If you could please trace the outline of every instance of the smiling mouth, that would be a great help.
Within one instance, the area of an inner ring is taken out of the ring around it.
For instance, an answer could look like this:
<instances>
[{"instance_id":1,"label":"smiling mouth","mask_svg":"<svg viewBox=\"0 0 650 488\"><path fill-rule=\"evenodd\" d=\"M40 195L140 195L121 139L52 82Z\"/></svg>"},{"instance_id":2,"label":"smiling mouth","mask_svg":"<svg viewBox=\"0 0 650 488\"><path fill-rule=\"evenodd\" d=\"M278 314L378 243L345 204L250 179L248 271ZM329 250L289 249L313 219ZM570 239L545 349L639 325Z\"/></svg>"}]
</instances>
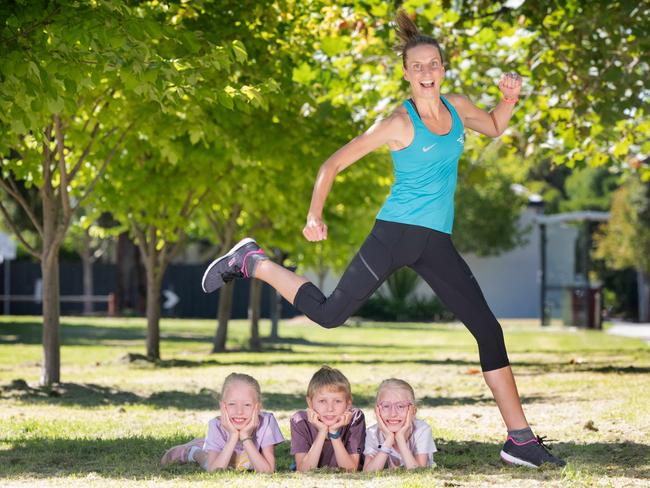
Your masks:
<instances>
[{"instance_id":1,"label":"smiling mouth","mask_svg":"<svg viewBox=\"0 0 650 488\"><path fill-rule=\"evenodd\" d=\"M244 418L231 418L232 422L237 423L243 423L248 419Z\"/></svg>"},{"instance_id":2,"label":"smiling mouth","mask_svg":"<svg viewBox=\"0 0 650 488\"><path fill-rule=\"evenodd\" d=\"M433 81L424 81L420 82L420 85L425 88L433 88L435 84L435 82Z\"/></svg>"}]
</instances>

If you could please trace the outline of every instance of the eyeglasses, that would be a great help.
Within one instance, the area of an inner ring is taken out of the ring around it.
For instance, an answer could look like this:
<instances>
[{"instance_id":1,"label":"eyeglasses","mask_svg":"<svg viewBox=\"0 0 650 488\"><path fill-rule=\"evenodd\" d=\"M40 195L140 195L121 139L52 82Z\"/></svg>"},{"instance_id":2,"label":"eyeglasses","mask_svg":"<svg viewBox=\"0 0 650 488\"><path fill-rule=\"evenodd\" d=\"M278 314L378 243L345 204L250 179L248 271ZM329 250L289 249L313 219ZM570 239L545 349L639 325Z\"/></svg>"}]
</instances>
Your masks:
<instances>
[{"instance_id":1,"label":"eyeglasses","mask_svg":"<svg viewBox=\"0 0 650 488\"><path fill-rule=\"evenodd\" d=\"M389 413L393 407L394 407L398 414L404 414L413 403L411 402L397 402L393 403L387 402L382 402L377 404L377 405L382 413Z\"/></svg>"}]
</instances>

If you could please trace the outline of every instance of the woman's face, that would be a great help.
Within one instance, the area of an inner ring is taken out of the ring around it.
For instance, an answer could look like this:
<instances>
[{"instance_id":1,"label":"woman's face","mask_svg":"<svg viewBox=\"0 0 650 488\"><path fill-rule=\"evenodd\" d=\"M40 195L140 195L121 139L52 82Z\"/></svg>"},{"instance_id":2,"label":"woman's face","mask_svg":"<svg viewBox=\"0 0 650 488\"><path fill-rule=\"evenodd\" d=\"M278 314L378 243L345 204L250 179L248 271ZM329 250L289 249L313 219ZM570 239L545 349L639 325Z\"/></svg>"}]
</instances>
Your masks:
<instances>
[{"instance_id":1,"label":"woman's face","mask_svg":"<svg viewBox=\"0 0 650 488\"><path fill-rule=\"evenodd\" d=\"M428 44L422 44L409 49L406 53L406 65L404 71L404 78L410 83L412 92L415 97L432 97L440 94L440 86L444 77L444 69L440 52L435 46Z\"/></svg>"},{"instance_id":2,"label":"woman's face","mask_svg":"<svg viewBox=\"0 0 650 488\"><path fill-rule=\"evenodd\" d=\"M234 427L239 430L247 423L254 413L258 400L256 390L248 384L237 381L227 387L222 400L224 406L227 412L229 418Z\"/></svg>"},{"instance_id":3,"label":"woman's face","mask_svg":"<svg viewBox=\"0 0 650 488\"><path fill-rule=\"evenodd\" d=\"M391 432L397 432L403 427L407 418L409 408L415 404L411 396L410 392L403 388L392 388L388 387L381 390L377 399L377 404L381 418Z\"/></svg>"}]
</instances>

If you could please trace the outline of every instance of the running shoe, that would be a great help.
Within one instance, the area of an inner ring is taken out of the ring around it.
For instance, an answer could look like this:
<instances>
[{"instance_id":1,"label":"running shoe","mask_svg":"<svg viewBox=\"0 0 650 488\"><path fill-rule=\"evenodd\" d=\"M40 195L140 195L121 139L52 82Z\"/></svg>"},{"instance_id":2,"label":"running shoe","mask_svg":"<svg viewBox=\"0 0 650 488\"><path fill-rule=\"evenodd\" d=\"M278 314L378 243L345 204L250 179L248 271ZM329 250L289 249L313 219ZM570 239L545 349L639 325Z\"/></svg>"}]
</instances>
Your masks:
<instances>
[{"instance_id":1,"label":"running shoe","mask_svg":"<svg viewBox=\"0 0 650 488\"><path fill-rule=\"evenodd\" d=\"M239 242L226 254L216 259L209 265L204 274L202 280L202 288L204 292L209 293L215 291L225 284L237 278L248 278L252 276L252 272L258 261L268 259L263 251L253 239L249 238L245 238Z\"/></svg>"},{"instance_id":2,"label":"running shoe","mask_svg":"<svg viewBox=\"0 0 650 488\"><path fill-rule=\"evenodd\" d=\"M565 466L566 462L550 453L550 448L543 443L544 438L538 436L528 441L521 443L516 442L513 438L509 436L504 445L501 451L500 456L503 461L509 464L519 465L534 468L539 468L543 463L548 463L559 466Z\"/></svg>"}]
</instances>

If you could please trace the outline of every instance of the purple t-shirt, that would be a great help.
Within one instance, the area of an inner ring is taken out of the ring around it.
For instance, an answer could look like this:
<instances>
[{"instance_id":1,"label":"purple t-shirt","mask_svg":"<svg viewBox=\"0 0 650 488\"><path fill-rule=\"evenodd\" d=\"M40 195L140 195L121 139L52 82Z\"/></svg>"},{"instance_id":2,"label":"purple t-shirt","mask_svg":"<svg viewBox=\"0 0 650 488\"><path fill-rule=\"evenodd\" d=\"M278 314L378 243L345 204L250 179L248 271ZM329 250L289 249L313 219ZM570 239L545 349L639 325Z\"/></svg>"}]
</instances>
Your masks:
<instances>
[{"instance_id":1,"label":"purple t-shirt","mask_svg":"<svg viewBox=\"0 0 650 488\"><path fill-rule=\"evenodd\" d=\"M273 414L269 412L262 411L260 414L260 420L254 438L255 444L259 451L268 446L279 444L285 440L280 430L277 422ZM219 417L211 419L208 423L208 430L203 449L205 451L214 451L221 452L224 448L230 435L221 424ZM242 444L239 440L235 446L234 453L233 467L244 469L252 469Z\"/></svg>"},{"instance_id":2,"label":"purple t-shirt","mask_svg":"<svg viewBox=\"0 0 650 488\"><path fill-rule=\"evenodd\" d=\"M309 422L307 413L304 409L295 413L290 420L291 436L291 454L302 453L307 453L317 437L318 431L316 427ZM352 418L349 424L342 428L341 439L348 453L353 454L363 454L365 439L365 418L363 413L360 409L352 408ZM338 467L333 447L330 440L326 438L317 467Z\"/></svg>"}]
</instances>

